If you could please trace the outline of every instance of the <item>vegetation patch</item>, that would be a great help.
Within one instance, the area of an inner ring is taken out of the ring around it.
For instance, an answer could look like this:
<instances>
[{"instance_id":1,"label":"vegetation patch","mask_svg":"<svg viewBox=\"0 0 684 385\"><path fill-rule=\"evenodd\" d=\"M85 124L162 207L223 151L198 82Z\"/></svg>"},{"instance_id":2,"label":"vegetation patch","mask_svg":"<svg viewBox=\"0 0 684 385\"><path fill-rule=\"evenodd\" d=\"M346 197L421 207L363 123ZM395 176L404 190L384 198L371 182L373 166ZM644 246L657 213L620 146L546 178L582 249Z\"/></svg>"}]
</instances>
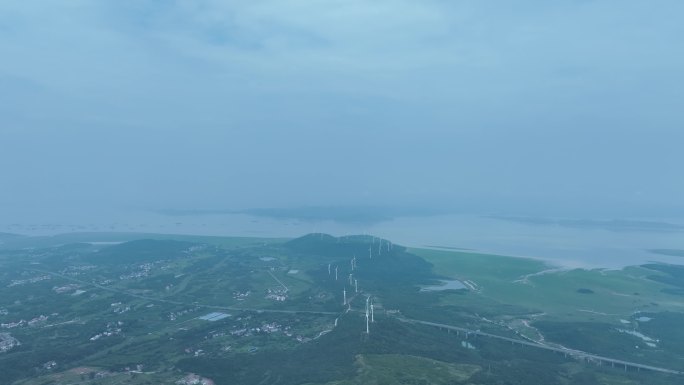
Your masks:
<instances>
[{"instance_id":1,"label":"vegetation patch","mask_svg":"<svg viewBox=\"0 0 684 385\"><path fill-rule=\"evenodd\" d=\"M356 364L359 368L359 375L348 384L391 384L395 383L406 384L425 384L444 385L462 382L467 380L480 370L479 365L448 363L422 357L394 354L370 354L357 356Z\"/></svg>"}]
</instances>

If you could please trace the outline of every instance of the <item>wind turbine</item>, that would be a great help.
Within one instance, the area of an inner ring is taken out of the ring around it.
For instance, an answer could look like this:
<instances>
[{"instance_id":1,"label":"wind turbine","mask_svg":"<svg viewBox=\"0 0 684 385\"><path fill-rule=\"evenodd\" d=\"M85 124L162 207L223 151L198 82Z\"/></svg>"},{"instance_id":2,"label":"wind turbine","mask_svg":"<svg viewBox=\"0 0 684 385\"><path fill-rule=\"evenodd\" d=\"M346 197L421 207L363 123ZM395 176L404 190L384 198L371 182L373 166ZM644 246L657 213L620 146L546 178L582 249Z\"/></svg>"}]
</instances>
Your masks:
<instances>
[{"instance_id":1,"label":"wind turbine","mask_svg":"<svg viewBox=\"0 0 684 385\"><path fill-rule=\"evenodd\" d=\"M328 274L331 275L331 264L328 264Z\"/></svg>"},{"instance_id":2,"label":"wind turbine","mask_svg":"<svg viewBox=\"0 0 684 385\"><path fill-rule=\"evenodd\" d=\"M350 272L349 277L349 281L350 287L353 283L352 278L352 274Z\"/></svg>"},{"instance_id":3,"label":"wind turbine","mask_svg":"<svg viewBox=\"0 0 684 385\"><path fill-rule=\"evenodd\" d=\"M335 279L337 282L338 278L338 268L336 265L335 270Z\"/></svg>"},{"instance_id":4,"label":"wind turbine","mask_svg":"<svg viewBox=\"0 0 684 385\"><path fill-rule=\"evenodd\" d=\"M343 289L343 305L346 305L347 304L346 297L346 289L347 288Z\"/></svg>"},{"instance_id":5,"label":"wind turbine","mask_svg":"<svg viewBox=\"0 0 684 385\"><path fill-rule=\"evenodd\" d=\"M356 279L354 280L355 288L355 293L358 293L358 280Z\"/></svg>"},{"instance_id":6,"label":"wind turbine","mask_svg":"<svg viewBox=\"0 0 684 385\"><path fill-rule=\"evenodd\" d=\"M369 334L369 318L367 310L366 313L366 334Z\"/></svg>"},{"instance_id":7,"label":"wind turbine","mask_svg":"<svg viewBox=\"0 0 684 385\"><path fill-rule=\"evenodd\" d=\"M375 323L374 322L374 305L371 300L370 308L371 314L371 322Z\"/></svg>"},{"instance_id":8,"label":"wind turbine","mask_svg":"<svg viewBox=\"0 0 684 385\"><path fill-rule=\"evenodd\" d=\"M368 298L367 296L366 305L365 315L366 321L366 334L369 334L369 301L370 295Z\"/></svg>"}]
</instances>

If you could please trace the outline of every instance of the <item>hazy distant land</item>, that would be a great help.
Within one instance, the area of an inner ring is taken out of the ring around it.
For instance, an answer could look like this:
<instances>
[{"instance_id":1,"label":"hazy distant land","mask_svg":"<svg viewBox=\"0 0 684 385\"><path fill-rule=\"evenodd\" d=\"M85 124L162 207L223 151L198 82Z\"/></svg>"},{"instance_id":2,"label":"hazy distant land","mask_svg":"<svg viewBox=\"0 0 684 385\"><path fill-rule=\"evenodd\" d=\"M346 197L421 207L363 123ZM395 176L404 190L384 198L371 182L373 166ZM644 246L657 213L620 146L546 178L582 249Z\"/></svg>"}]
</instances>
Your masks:
<instances>
[{"instance_id":1,"label":"hazy distant land","mask_svg":"<svg viewBox=\"0 0 684 385\"><path fill-rule=\"evenodd\" d=\"M684 250L684 238L678 224L662 220L641 221L562 220L527 218L514 220L473 215L449 214L440 216L429 210L414 210L396 211L390 208L357 207L353 208L337 207L329 208L319 207L304 209L252 209L256 214L228 214L236 210L172 210L164 214L147 211L120 212L94 217L78 218L70 222L25 222L0 224L0 232L67 239L74 233L94 233L107 234L105 241L117 241L124 234L189 234L200 236L220 236L229 234L242 237L279 238L292 238L304 233L324 232L335 235L373 233L412 247L432 245L445 249L467 249L484 253L536 258L567 267L616 268L647 263L652 261L676 264L684 263L680 256L669 252L655 253L649 250ZM29 244L47 239L26 239L13 235L0 236L0 244ZM346 210L349 221L342 219ZM365 211L365 216L354 217Z\"/></svg>"},{"instance_id":2,"label":"hazy distant land","mask_svg":"<svg viewBox=\"0 0 684 385\"><path fill-rule=\"evenodd\" d=\"M310 206L308 207L273 208L224 209L166 209L156 211L162 214L172 216L191 216L237 214L245 214L260 217L265 217L277 219L291 219L303 221L334 221L342 223L349 223L372 224L392 220L398 217L408 216L419 217L449 213L445 210L422 208L401 208L385 206Z\"/></svg>"},{"instance_id":3,"label":"hazy distant land","mask_svg":"<svg viewBox=\"0 0 684 385\"><path fill-rule=\"evenodd\" d=\"M630 220L619 219L605 220L583 219L557 219L530 217L504 216L489 216L491 218L534 225L553 225L576 228L593 228L614 231L652 231L656 232L663 231L684 231L684 225L665 222Z\"/></svg>"},{"instance_id":4,"label":"hazy distant land","mask_svg":"<svg viewBox=\"0 0 684 385\"><path fill-rule=\"evenodd\" d=\"M671 256L684 257L684 249L651 249L650 252L657 254Z\"/></svg>"}]
</instances>

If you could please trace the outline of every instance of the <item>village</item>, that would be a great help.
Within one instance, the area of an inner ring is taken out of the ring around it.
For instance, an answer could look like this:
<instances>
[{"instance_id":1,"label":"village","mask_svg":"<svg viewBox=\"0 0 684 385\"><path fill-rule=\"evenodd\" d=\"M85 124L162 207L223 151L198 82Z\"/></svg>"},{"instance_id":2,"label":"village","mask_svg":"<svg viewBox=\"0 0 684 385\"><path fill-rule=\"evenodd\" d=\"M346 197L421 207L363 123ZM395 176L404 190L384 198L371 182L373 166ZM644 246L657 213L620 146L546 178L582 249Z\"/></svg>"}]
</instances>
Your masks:
<instances>
[{"instance_id":1,"label":"village","mask_svg":"<svg viewBox=\"0 0 684 385\"><path fill-rule=\"evenodd\" d=\"M5 329L10 329L22 327L33 327L37 326L42 325L49 319L49 316L44 315L40 315L35 317L27 321L23 319L16 321L4 323L0 323L0 328ZM59 313L54 313L50 316L57 316Z\"/></svg>"},{"instance_id":2,"label":"village","mask_svg":"<svg viewBox=\"0 0 684 385\"><path fill-rule=\"evenodd\" d=\"M100 332L89 338L90 341L95 341L101 338L119 335L123 332L121 327L125 324L121 321L115 322L108 322L104 331Z\"/></svg>"},{"instance_id":3,"label":"village","mask_svg":"<svg viewBox=\"0 0 684 385\"><path fill-rule=\"evenodd\" d=\"M15 338L10 335L12 334L6 333L0 333L0 353L5 353L11 350L15 347L21 345L21 343Z\"/></svg>"}]
</instances>

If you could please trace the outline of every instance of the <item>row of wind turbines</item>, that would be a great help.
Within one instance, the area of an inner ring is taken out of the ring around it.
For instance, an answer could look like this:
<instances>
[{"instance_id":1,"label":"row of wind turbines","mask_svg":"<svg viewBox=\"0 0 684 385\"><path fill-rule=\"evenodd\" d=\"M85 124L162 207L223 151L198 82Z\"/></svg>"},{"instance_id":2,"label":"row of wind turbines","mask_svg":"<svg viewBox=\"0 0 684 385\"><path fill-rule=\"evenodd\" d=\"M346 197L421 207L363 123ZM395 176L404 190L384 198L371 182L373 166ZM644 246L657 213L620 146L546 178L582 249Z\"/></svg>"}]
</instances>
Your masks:
<instances>
[{"instance_id":1,"label":"row of wind turbines","mask_svg":"<svg viewBox=\"0 0 684 385\"><path fill-rule=\"evenodd\" d=\"M374 305L371 295L367 295L366 298L365 310L366 328L365 334L370 334L370 323L374 323ZM350 264L351 272L348 276L348 282L349 286L354 288L354 293L357 294L359 293L358 279L354 279L354 273L358 268L356 254L350 260ZM347 297L346 283L343 287L343 306L347 306L347 312L351 310L351 298L348 302ZM369 259L373 259L373 250L376 238L374 236L371 244L369 247ZM383 250L383 240L379 239L376 257L381 255ZM339 281L339 268L336 264L334 267L334 277L335 281ZM332 279L333 271L332 264L328 264L328 274ZM392 243L386 240L386 246L387 252L390 252L392 248ZM337 326L338 318L335 321L335 326Z\"/></svg>"}]
</instances>

